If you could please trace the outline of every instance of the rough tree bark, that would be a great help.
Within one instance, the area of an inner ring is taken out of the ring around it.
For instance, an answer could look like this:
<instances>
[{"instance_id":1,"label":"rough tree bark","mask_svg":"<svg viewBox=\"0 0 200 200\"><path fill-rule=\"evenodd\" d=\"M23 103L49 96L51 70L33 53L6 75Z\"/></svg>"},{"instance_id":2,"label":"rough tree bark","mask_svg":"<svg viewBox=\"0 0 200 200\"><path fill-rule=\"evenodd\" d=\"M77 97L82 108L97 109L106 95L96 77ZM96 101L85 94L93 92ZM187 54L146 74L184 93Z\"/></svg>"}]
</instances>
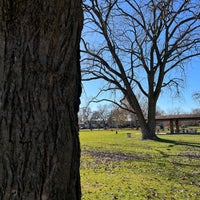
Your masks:
<instances>
[{"instance_id":1,"label":"rough tree bark","mask_svg":"<svg viewBox=\"0 0 200 200\"><path fill-rule=\"evenodd\" d=\"M82 27L82 13L80 0L0 0L0 85L1 92L0 125L0 200L9 200L13 199L18 200L76 200L81 199L79 167L80 163L80 150L78 132L77 114L79 107L79 99L81 92L80 78L79 47L80 35Z\"/></svg>"}]
</instances>

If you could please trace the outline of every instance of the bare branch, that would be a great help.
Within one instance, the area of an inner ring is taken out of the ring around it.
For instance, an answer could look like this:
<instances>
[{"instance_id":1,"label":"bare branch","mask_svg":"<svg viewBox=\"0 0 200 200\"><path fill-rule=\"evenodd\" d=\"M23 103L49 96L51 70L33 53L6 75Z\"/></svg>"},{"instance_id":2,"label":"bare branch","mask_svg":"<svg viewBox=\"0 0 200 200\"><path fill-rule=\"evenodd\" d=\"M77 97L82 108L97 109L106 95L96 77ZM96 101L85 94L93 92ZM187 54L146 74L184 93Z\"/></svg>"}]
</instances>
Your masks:
<instances>
[{"instance_id":1,"label":"bare branch","mask_svg":"<svg viewBox=\"0 0 200 200\"><path fill-rule=\"evenodd\" d=\"M184 80L181 73L174 73L178 71L184 71L186 61L191 60L193 57L200 56L200 13L199 15L200 2L173 0L159 1L155 0L143 1L131 0L88 0L84 5L86 18L85 18L87 26L84 31L84 39L82 45L83 62L82 71L83 80L91 80L102 79L110 84L110 88L106 87L102 92L109 92L112 90L120 91L128 101L131 107L136 113L141 126L145 129L155 126L155 122L156 104L160 94L166 87L179 91L181 84ZM142 107L137 95L138 93L142 94L146 99L148 109L147 114L148 118L147 122ZM119 106L122 104L118 102Z\"/></svg>"}]
</instances>

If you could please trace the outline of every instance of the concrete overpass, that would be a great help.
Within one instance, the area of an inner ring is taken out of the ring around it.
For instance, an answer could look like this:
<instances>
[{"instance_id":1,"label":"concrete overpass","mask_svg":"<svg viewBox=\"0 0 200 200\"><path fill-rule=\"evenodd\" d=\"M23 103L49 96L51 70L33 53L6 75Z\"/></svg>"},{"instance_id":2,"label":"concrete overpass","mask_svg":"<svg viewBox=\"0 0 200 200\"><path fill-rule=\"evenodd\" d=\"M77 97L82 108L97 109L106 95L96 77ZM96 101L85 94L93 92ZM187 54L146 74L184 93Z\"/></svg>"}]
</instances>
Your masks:
<instances>
[{"instance_id":1,"label":"concrete overpass","mask_svg":"<svg viewBox=\"0 0 200 200\"><path fill-rule=\"evenodd\" d=\"M175 127L176 133L179 133L180 131L179 123L180 121L195 120L200 120L200 114L184 114L182 115L168 115L158 116L156 117L156 121L169 121L170 123L170 133L174 133L174 124L176 128Z\"/></svg>"}]
</instances>

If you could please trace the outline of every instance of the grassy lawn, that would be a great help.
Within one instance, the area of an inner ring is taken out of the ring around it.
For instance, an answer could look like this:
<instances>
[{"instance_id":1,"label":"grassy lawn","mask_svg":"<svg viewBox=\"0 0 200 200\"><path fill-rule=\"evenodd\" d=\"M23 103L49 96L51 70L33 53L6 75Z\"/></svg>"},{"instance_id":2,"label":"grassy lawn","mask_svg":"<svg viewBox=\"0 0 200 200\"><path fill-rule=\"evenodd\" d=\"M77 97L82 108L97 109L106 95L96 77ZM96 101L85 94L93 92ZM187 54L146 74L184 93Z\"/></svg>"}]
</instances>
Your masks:
<instances>
[{"instance_id":1,"label":"grassy lawn","mask_svg":"<svg viewBox=\"0 0 200 200\"><path fill-rule=\"evenodd\" d=\"M140 134L132 130L120 130L117 135L114 131L106 130L108 131L80 131L80 138L82 151L81 166L82 196L82 200L144 200L148 199L169 200L184 200L188 199L193 200L200 200L200 135L192 135L186 134L178 135L158 135L162 139L160 142L152 141L142 141ZM128 132L132 133L132 138L126 138L126 134Z\"/></svg>"}]
</instances>

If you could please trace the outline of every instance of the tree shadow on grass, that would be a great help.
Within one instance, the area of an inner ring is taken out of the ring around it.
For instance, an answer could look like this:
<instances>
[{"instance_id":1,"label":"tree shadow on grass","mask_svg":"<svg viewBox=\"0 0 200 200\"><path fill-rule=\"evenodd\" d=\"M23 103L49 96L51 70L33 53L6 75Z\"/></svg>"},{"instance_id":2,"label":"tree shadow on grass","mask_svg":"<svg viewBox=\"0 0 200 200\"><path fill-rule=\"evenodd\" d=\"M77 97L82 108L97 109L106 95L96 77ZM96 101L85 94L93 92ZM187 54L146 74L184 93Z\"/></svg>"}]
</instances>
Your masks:
<instances>
[{"instance_id":1,"label":"tree shadow on grass","mask_svg":"<svg viewBox=\"0 0 200 200\"><path fill-rule=\"evenodd\" d=\"M166 143L169 143L171 147L177 145L189 146L190 147L200 148L200 143L191 142L187 142L172 140L167 139L159 138L155 141Z\"/></svg>"}]
</instances>

